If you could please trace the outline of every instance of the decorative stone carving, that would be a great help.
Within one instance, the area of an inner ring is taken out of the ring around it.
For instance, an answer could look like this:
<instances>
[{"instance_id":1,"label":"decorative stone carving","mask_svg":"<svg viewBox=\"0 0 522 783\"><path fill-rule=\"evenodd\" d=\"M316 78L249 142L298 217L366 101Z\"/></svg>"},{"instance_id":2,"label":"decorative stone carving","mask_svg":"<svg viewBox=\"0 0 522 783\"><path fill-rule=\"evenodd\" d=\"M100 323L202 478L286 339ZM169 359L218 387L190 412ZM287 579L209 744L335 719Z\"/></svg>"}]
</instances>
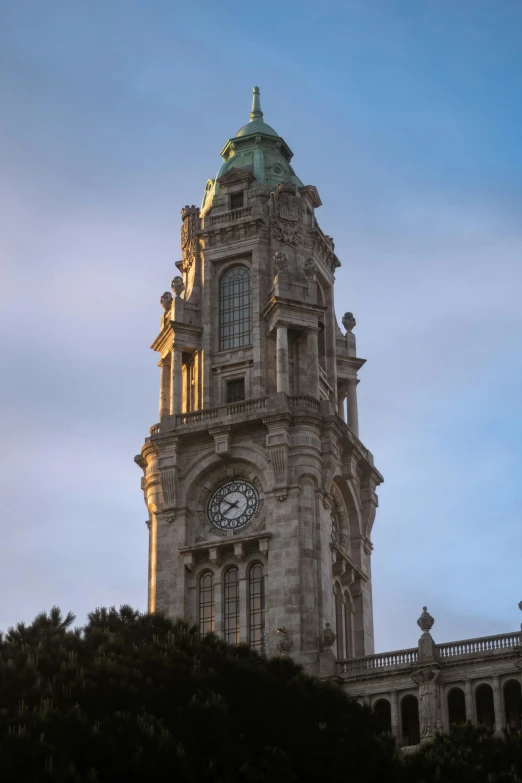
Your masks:
<instances>
[{"instance_id":1,"label":"decorative stone carving","mask_svg":"<svg viewBox=\"0 0 522 783\"><path fill-rule=\"evenodd\" d=\"M433 617L428 613L426 606L424 606L423 611L421 615L417 621L418 626L420 627L423 632L429 632L433 626L435 621Z\"/></svg>"},{"instance_id":2,"label":"decorative stone carving","mask_svg":"<svg viewBox=\"0 0 522 783\"><path fill-rule=\"evenodd\" d=\"M171 287L175 294L176 298L179 298L185 287L183 281L182 277L177 276L173 278L171 283Z\"/></svg>"},{"instance_id":3,"label":"decorative stone carving","mask_svg":"<svg viewBox=\"0 0 522 783\"><path fill-rule=\"evenodd\" d=\"M280 636L277 644L277 648L278 652L282 655L287 655L291 649L293 645L293 641L284 627L277 629L276 633Z\"/></svg>"},{"instance_id":4,"label":"decorative stone carving","mask_svg":"<svg viewBox=\"0 0 522 783\"><path fill-rule=\"evenodd\" d=\"M273 466L275 482L277 486L285 485L287 481L287 450L284 446L271 449L271 457Z\"/></svg>"},{"instance_id":5,"label":"decorative stone carving","mask_svg":"<svg viewBox=\"0 0 522 783\"><path fill-rule=\"evenodd\" d=\"M427 612L427 607L423 607L423 612L417 622L417 623L423 632L418 642L418 660L423 661L434 660L436 653L436 648L435 643L430 633L430 631L435 621L433 617Z\"/></svg>"},{"instance_id":6,"label":"decorative stone carving","mask_svg":"<svg viewBox=\"0 0 522 783\"><path fill-rule=\"evenodd\" d=\"M302 236L302 230L301 217L303 210L303 205L301 199L296 196L296 188L295 184L289 183L281 183L277 185L277 191L271 193L271 224L273 237L278 240L281 244L295 246L300 243Z\"/></svg>"},{"instance_id":7,"label":"decorative stone carving","mask_svg":"<svg viewBox=\"0 0 522 783\"><path fill-rule=\"evenodd\" d=\"M330 625L331 624L327 622L319 638L319 645L320 653L331 649L337 637L333 630L331 629Z\"/></svg>"},{"instance_id":8,"label":"decorative stone carving","mask_svg":"<svg viewBox=\"0 0 522 783\"><path fill-rule=\"evenodd\" d=\"M274 265L275 269L278 274L287 270L288 266L288 262L285 253L277 251L274 255Z\"/></svg>"},{"instance_id":9,"label":"decorative stone carving","mask_svg":"<svg viewBox=\"0 0 522 783\"><path fill-rule=\"evenodd\" d=\"M331 523L331 539L333 543L337 543L339 535L339 533L336 515L332 511L330 515Z\"/></svg>"},{"instance_id":10,"label":"decorative stone carving","mask_svg":"<svg viewBox=\"0 0 522 783\"><path fill-rule=\"evenodd\" d=\"M342 319L342 324L348 333L351 333L356 325L356 321L352 312L346 312Z\"/></svg>"},{"instance_id":11,"label":"decorative stone carving","mask_svg":"<svg viewBox=\"0 0 522 783\"><path fill-rule=\"evenodd\" d=\"M316 279L316 264L312 258L309 258L305 261L304 270L305 275L310 282L314 282Z\"/></svg>"},{"instance_id":12,"label":"decorative stone carving","mask_svg":"<svg viewBox=\"0 0 522 783\"><path fill-rule=\"evenodd\" d=\"M440 669L427 667L414 672L411 676L412 680L418 685L419 693L419 714L421 739L427 739L433 737L437 730L437 724L440 718L439 714L440 706L440 696L437 681L440 675Z\"/></svg>"},{"instance_id":13,"label":"decorative stone carving","mask_svg":"<svg viewBox=\"0 0 522 783\"><path fill-rule=\"evenodd\" d=\"M186 205L181 211L183 221L181 231L181 246L183 258L183 271L188 271L195 262L198 249L197 236L197 232L199 220L199 209L194 205L190 206Z\"/></svg>"},{"instance_id":14,"label":"decorative stone carving","mask_svg":"<svg viewBox=\"0 0 522 783\"><path fill-rule=\"evenodd\" d=\"M174 506L176 499L176 468L167 468L161 470L160 474L165 506L170 507Z\"/></svg>"},{"instance_id":15,"label":"decorative stone carving","mask_svg":"<svg viewBox=\"0 0 522 783\"><path fill-rule=\"evenodd\" d=\"M165 311L166 316L170 311L173 298L172 294L167 291L162 294L160 299L160 303Z\"/></svg>"}]
</instances>

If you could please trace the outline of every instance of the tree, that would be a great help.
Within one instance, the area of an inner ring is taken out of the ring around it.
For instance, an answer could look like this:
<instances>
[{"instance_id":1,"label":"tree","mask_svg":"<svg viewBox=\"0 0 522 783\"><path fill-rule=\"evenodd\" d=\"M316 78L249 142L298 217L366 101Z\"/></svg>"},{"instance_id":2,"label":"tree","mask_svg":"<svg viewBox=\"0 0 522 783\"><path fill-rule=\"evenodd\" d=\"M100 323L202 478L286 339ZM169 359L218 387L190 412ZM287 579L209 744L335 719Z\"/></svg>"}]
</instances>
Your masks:
<instances>
[{"instance_id":1,"label":"tree","mask_svg":"<svg viewBox=\"0 0 522 783\"><path fill-rule=\"evenodd\" d=\"M522 736L520 732L497 737L488 729L467 724L454 727L448 735L438 734L432 743L421 746L417 752L405 757L403 765L403 783L522 783Z\"/></svg>"},{"instance_id":2,"label":"tree","mask_svg":"<svg viewBox=\"0 0 522 783\"><path fill-rule=\"evenodd\" d=\"M162 781L225 783L319 783L362 783L395 781L400 767L391 738L378 735L378 726L371 712L352 701L336 686L308 677L290 658L267 658L243 646L232 647L212 635L202 637L195 628L157 614L141 614L128 606L92 611L85 628L72 630L73 614L63 617L59 609L40 614L30 626L19 624L0 640L0 780L4 783L47 781L55 783Z\"/></svg>"}]
</instances>

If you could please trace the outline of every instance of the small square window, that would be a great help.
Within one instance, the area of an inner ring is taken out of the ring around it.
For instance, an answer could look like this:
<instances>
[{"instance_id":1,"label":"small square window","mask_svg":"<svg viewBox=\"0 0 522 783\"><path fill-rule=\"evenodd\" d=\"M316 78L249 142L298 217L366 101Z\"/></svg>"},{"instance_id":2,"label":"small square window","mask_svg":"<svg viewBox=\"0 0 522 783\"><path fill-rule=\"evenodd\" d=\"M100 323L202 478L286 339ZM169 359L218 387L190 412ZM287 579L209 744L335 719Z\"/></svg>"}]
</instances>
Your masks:
<instances>
[{"instance_id":1,"label":"small square window","mask_svg":"<svg viewBox=\"0 0 522 783\"><path fill-rule=\"evenodd\" d=\"M240 209L243 207L243 191L231 194L230 199L230 210Z\"/></svg>"},{"instance_id":2,"label":"small square window","mask_svg":"<svg viewBox=\"0 0 522 783\"><path fill-rule=\"evenodd\" d=\"M238 379L227 382L227 402L231 403L245 400L245 388L244 379Z\"/></svg>"}]
</instances>

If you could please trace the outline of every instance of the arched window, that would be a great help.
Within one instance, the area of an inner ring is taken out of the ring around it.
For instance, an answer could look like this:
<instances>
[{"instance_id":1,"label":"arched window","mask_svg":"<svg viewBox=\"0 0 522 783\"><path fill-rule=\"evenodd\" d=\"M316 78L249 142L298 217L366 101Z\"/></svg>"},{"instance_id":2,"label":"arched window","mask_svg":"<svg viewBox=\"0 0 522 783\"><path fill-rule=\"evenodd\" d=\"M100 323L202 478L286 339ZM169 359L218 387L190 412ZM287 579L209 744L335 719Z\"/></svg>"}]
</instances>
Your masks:
<instances>
[{"instance_id":1,"label":"arched window","mask_svg":"<svg viewBox=\"0 0 522 783\"><path fill-rule=\"evenodd\" d=\"M220 350L222 351L249 345L251 341L251 287L249 270L243 266L237 266L228 270L222 277L220 287Z\"/></svg>"},{"instance_id":2,"label":"arched window","mask_svg":"<svg viewBox=\"0 0 522 783\"><path fill-rule=\"evenodd\" d=\"M214 595L214 580L212 572L206 571L199 577L199 629L201 634L206 634L214 631L215 610Z\"/></svg>"},{"instance_id":3,"label":"arched window","mask_svg":"<svg viewBox=\"0 0 522 783\"><path fill-rule=\"evenodd\" d=\"M223 599L224 603L223 611L224 627L224 638L226 642L235 645L239 644L239 583L238 570L235 566L226 571L224 578L224 595Z\"/></svg>"},{"instance_id":4,"label":"arched window","mask_svg":"<svg viewBox=\"0 0 522 783\"><path fill-rule=\"evenodd\" d=\"M418 706L418 701L416 696L412 695L407 695L402 699L401 706L402 728L402 745L406 746L417 745L420 741L420 732Z\"/></svg>"},{"instance_id":5,"label":"arched window","mask_svg":"<svg viewBox=\"0 0 522 783\"><path fill-rule=\"evenodd\" d=\"M389 701L384 698L380 698L374 705L373 710L378 722L379 728L379 733L383 733L387 732L391 733L392 729L391 718L391 706Z\"/></svg>"},{"instance_id":6,"label":"arched window","mask_svg":"<svg viewBox=\"0 0 522 783\"><path fill-rule=\"evenodd\" d=\"M475 695L477 722L489 728L493 728L495 724L495 719L493 691L489 684L483 683L476 688Z\"/></svg>"},{"instance_id":7,"label":"arched window","mask_svg":"<svg viewBox=\"0 0 522 783\"><path fill-rule=\"evenodd\" d=\"M458 687L453 687L449 692L447 697L448 711L448 719L450 725L466 723L467 719L466 713L465 696L463 690Z\"/></svg>"},{"instance_id":8,"label":"arched window","mask_svg":"<svg viewBox=\"0 0 522 783\"><path fill-rule=\"evenodd\" d=\"M264 568L261 563L256 563L251 566L249 573L249 643L252 648L261 652L265 652L265 583Z\"/></svg>"}]
</instances>

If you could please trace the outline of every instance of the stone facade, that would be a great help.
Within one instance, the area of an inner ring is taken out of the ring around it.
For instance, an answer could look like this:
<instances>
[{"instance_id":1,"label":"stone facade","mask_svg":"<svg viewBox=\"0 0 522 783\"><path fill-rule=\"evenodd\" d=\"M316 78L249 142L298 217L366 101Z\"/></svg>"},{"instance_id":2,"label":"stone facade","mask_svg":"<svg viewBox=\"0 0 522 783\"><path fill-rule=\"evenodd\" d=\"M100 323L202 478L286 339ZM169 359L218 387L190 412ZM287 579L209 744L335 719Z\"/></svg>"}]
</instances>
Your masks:
<instances>
[{"instance_id":1,"label":"stone facade","mask_svg":"<svg viewBox=\"0 0 522 783\"><path fill-rule=\"evenodd\" d=\"M340 266L331 237L324 234L315 217L321 202L316 187L303 185L289 164L293 154L285 142L263 121L256 89L250 122L224 147L222 171L207 184L202 209L189 205L182 210L181 253L171 291L162 294L160 331L152 346L159 355L160 379L159 423L153 426L136 461L144 470L142 485L149 516L149 608L185 618L229 639L237 609L237 638L270 653L289 653L316 674L333 674L335 657L362 656L374 653L371 581L371 532L377 505L376 487L383 480L358 436L356 389L358 371L364 361L357 357L351 312L342 320L347 333L340 331L334 312L334 272ZM249 501L256 510L244 525L231 518ZM251 577L253 565L261 564L261 586ZM231 568L238 595L231 600L229 572Z\"/></svg>"},{"instance_id":2,"label":"stone facade","mask_svg":"<svg viewBox=\"0 0 522 783\"><path fill-rule=\"evenodd\" d=\"M357 357L353 313L345 312L340 330L334 312L334 273L340 265L332 239L320 229L315 212L322 205L316 187L303 185L290 164L292 153L285 141L264 122L256 87L250 120L222 149L223 164L217 176L207 182L201 210L192 205L182 208L181 255L170 289L161 295L160 331L152 346L159 356L160 379L159 417L136 460L144 473L142 485L149 517L149 609L185 619L234 643L241 641L269 654L291 655L311 673L336 679L349 694L376 707L384 729L392 731L404 747L414 745L459 719L487 723L497 729L520 727L522 651L520 633L436 645L430 633L434 620L425 609L418 622L423 632L417 648L374 655L371 577L371 533L377 506L376 488L382 480L371 455L359 439L357 404L358 371L365 361Z\"/></svg>"},{"instance_id":3,"label":"stone facade","mask_svg":"<svg viewBox=\"0 0 522 783\"><path fill-rule=\"evenodd\" d=\"M522 661L521 631L442 644L435 644L430 632L434 621L425 608L418 622L423 632L416 648L395 651L336 662L337 679L348 694L360 701L372 705L382 718L383 727L395 735L402 746L413 746L432 737L438 731L448 731L451 724L468 721L489 726L499 734L506 730L520 730L522 714L522 689L521 685Z\"/></svg>"}]
</instances>

